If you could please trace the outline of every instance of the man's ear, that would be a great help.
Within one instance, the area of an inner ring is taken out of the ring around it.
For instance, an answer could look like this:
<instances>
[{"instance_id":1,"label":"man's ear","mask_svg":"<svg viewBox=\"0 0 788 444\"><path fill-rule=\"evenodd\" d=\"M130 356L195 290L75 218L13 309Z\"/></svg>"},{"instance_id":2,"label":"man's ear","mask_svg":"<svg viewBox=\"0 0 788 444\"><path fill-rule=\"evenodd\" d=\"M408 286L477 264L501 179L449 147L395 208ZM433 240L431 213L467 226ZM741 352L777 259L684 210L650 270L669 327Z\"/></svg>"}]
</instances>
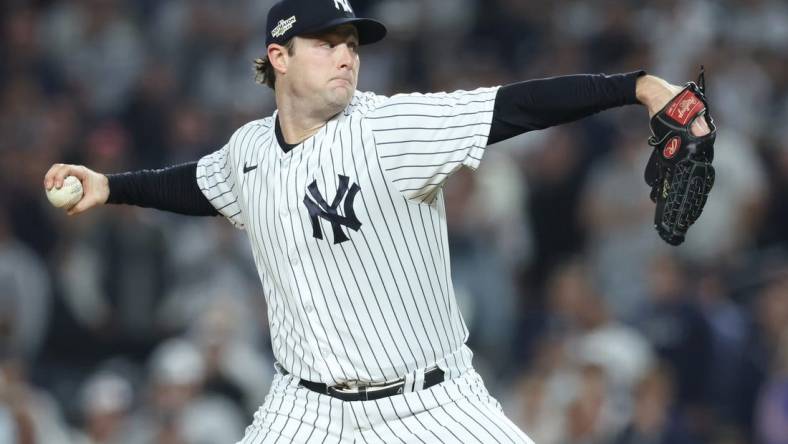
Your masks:
<instances>
[{"instance_id":1,"label":"man's ear","mask_svg":"<svg viewBox=\"0 0 788 444\"><path fill-rule=\"evenodd\" d=\"M279 74L284 74L287 72L288 60L289 57L287 48L274 42L267 47L267 53L269 62L274 69Z\"/></svg>"}]
</instances>

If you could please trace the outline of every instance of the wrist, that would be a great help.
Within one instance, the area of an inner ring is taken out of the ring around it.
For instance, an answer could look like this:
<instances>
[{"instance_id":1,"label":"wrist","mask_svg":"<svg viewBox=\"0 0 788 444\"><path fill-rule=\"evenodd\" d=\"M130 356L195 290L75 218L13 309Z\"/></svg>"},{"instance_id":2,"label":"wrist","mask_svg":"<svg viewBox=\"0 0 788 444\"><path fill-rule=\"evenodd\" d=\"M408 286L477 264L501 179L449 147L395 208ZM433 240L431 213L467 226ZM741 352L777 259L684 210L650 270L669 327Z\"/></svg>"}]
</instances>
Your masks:
<instances>
[{"instance_id":1,"label":"wrist","mask_svg":"<svg viewBox=\"0 0 788 444\"><path fill-rule=\"evenodd\" d=\"M109 179L107 175L103 174L99 174L100 189L103 190L99 198L101 204L106 204L108 201L110 193L110 188Z\"/></svg>"},{"instance_id":2,"label":"wrist","mask_svg":"<svg viewBox=\"0 0 788 444\"><path fill-rule=\"evenodd\" d=\"M636 83L636 97L638 101L647 107L650 116L654 115L662 109L682 88L670 84L664 80L658 77L649 75L639 77Z\"/></svg>"}]
</instances>

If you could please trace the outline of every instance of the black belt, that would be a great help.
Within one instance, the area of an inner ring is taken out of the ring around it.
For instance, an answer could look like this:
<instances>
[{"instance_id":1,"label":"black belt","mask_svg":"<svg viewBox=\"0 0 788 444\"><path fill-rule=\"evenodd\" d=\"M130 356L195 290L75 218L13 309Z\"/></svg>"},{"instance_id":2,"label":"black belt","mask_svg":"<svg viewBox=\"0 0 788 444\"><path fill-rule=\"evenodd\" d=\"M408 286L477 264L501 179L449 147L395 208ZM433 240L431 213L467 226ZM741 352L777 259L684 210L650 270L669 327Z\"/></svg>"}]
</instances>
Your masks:
<instances>
[{"instance_id":1,"label":"black belt","mask_svg":"<svg viewBox=\"0 0 788 444\"><path fill-rule=\"evenodd\" d=\"M362 386L347 386L343 385L329 386L323 383L318 383L302 379L299 384L304 387L315 392L326 395L346 401L366 401L379 399L404 393L405 381L403 378L398 380L387 383L373 384ZM424 373L424 379L423 390L444 382L444 372L439 368L436 367Z\"/></svg>"}]
</instances>

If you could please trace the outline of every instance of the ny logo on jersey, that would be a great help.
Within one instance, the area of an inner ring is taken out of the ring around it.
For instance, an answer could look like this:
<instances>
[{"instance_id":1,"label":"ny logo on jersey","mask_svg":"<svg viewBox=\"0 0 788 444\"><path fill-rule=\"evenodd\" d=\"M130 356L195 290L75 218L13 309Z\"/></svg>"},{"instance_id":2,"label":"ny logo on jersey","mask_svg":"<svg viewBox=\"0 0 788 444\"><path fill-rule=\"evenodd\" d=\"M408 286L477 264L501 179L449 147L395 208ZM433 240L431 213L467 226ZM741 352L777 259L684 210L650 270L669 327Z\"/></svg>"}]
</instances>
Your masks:
<instances>
[{"instance_id":1,"label":"ny logo on jersey","mask_svg":"<svg viewBox=\"0 0 788 444\"><path fill-rule=\"evenodd\" d=\"M349 188L349 177L338 174L339 185L334 199L330 207L318 189L316 180L309 185L303 201L309 213L313 230L313 236L318 239L324 239L319 221L321 217L331 223L334 236L334 245L350 240L343 231L342 225L357 232L362 224L355 215L353 204L356 194L360 191L360 187L355 183ZM337 209L344 199L344 216L339 215Z\"/></svg>"},{"instance_id":2,"label":"ny logo on jersey","mask_svg":"<svg viewBox=\"0 0 788 444\"><path fill-rule=\"evenodd\" d=\"M340 7L347 13L353 13L352 9L350 5L349 0L334 0L334 4L336 9L339 11Z\"/></svg>"}]
</instances>

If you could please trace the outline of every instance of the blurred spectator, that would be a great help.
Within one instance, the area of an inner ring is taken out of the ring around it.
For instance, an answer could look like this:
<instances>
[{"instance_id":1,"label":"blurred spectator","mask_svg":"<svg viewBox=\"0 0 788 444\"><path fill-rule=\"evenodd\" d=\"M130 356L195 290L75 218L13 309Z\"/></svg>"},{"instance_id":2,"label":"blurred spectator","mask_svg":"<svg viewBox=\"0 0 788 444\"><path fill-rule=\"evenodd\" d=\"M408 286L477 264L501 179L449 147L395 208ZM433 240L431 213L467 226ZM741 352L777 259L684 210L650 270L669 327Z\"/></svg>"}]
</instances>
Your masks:
<instances>
[{"instance_id":1,"label":"blurred spectator","mask_svg":"<svg viewBox=\"0 0 788 444\"><path fill-rule=\"evenodd\" d=\"M216 149L220 144L212 140L213 136L210 132L210 126L209 117L199 107L192 103L187 102L183 103L177 103L172 111L171 125L166 135L169 151L164 153L166 164L176 164L191 161L205 153Z\"/></svg>"},{"instance_id":2,"label":"blurred spectator","mask_svg":"<svg viewBox=\"0 0 788 444\"><path fill-rule=\"evenodd\" d=\"M756 408L757 436L763 444L783 444L788 443L788 410L786 406L788 402L788 324L785 323L776 352L775 361L770 372L770 377L761 391Z\"/></svg>"},{"instance_id":3,"label":"blurred spectator","mask_svg":"<svg viewBox=\"0 0 788 444\"><path fill-rule=\"evenodd\" d=\"M236 330L234 334L251 344L259 345L268 341L265 303L249 246L244 234L229 225L219 224L212 218L199 218L165 225L166 251L171 252L171 263L167 281L167 291L157 310L155 321L168 331L184 331L195 325L204 314L221 305L237 319Z\"/></svg>"},{"instance_id":4,"label":"blurred spectator","mask_svg":"<svg viewBox=\"0 0 788 444\"><path fill-rule=\"evenodd\" d=\"M600 28L593 34L588 36L587 49L589 53L594 55L585 61L593 71L599 71L608 68L618 71L623 71L629 69L629 60L633 54L637 54L640 38L633 38L637 24L632 19L632 12L624 2L606 1L604 5L604 12L601 16Z\"/></svg>"},{"instance_id":5,"label":"blurred spectator","mask_svg":"<svg viewBox=\"0 0 788 444\"><path fill-rule=\"evenodd\" d=\"M150 365L150 380L146 392L145 405L133 420L131 428L134 432L129 437L129 444L168 444L220 444L238 441L242 436L246 418L232 402L221 396L203 393L206 371L205 363L197 348L191 343L182 339L172 339L162 344L152 355Z\"/></svg>"},{"instance_id":6,"label":"blurred spectator","mask_svg":"<svg viewBox=\"0 0 788 444\"><path fill-rule=\"evenodd\" d=\"M601 367L594 365L585 365L580 368L578 385L576 389L576 397L570 402L566 413L567 417L566 434L562 442L566 444L601 444L607 442L617 431L621 418L616 416L615 408L611 408L611 404L605 371Z\"/></svg>"},{"instance_id":7,"label":"blurred spectator","mask_svg":"<svg viewBox=\"0 0 788 444\"><path fill-rule=\"evenodd\" d=\"M123 125L128 129L135 160L129 162L134 169L153 168L159 168L168 161L168 139L170 128L173 124L173 109L175 105L177 80L171 67L161 61L151 58L134 89L130 99L120 113ZM202 132L207 132L210 128L204 127Z\"/></svg>"},{"instance_id":8,"label":"blurred spectator","mask_svg":"<svg viewBox=\"0 0 788 444\"><path fill-rule=\"evenodd\" d=\"M674 384L669 370L661 366L657 366L648 372L639 383L635 391L635 403L632 421L622 433L614 440L614 444L691 444L699 441L691 439L683 423L683 417L675 410L674 399Z\"/></svg>"},{"instance_id":9,"label":"blurred spectator","mask_svg":"<svg viewBox=\"0 0 788 444\"><path fill-rule=\"evenodd\" d=\"M245 322L239 322L245 309L228 298L220 298L207 307L195 324L193 334L195 342L199 348L205 362L205 392L221 395L237 403L250 415L262 404L274 374L274 364L272 359L260 353L259 348L242 336L244 332L240 327Z\"/></svg>"},{"instance_id":10,"label":"blurred spectator","mask_svg":"<svg viewBox=\"0 0 788 444\"><path fill-rule=\"evenodd\" d=\"M643 178L643 171L650 153L644 146L642 132L631 129L623 132L620 138L613 143L613 150L593 166L583 192L581 207L582 224L587 228L587 244L589 261L598 277L601 292L616 315L629 321L644 307L646 291L646 275L652 257L662 249L666 248L664 242L656 235L653 226L654 204L644 196L649 196L650 190ZM630 120L623 120L620 125L628 127Z\"/></svg>"},{"instance_id":11,"label":"blurred spectator","mask_svg":"<svg viewBox=\"0 0 788 444\"><path fill-rule=\"evenodd\" d=\"M776 146L765 153L767 166L769 174L769 184L764 198L768 203L766 213L763 219L763 224L759 233L762 248L775 245L788 249L788 230L784 229L788 226L788 129L784 128L780 134L780 138L776 140ZM788 118L788 106L784 115Z\"/></svg>"},{"instance_id":12,"label":"blurred spectator","mask_svg":"<svg viewBox=\"0 0 788 444\"><path fill-rule=\"evenodd\" d=\"M509 349L498 345L507 343L514 329L516 318L515 284L510 273L507 273L507 265L490 249L490 241L494 234L485 226L486 220L461 216L474 204L473 198L478 189L477 178L468 170L461 170L454 175L453 180L446 188L445 196L448 225L448 234L449 242L452 246L450 252L454 290L468 327L475 334L469 338L470 344L476 344L483 350L480 355L495 362L504 362ZM449 291L442 288L437 288L430 291ZM436 252L424 251L423 254L439 254Z\"/></svg>"},{"instance_id":13,"label":"blurred spectator","mask_svg":"<svg viewBox=\"0 0 788 444\"><path fill-rule=\"evenodd\" d=\"M732 298L732 291L729 284L731 279L723 275L725 269L720 265L709 265L697 274L697 286L698 306L710 329L712 350L712 360L708 367L713 371L705 376L710 404L718 417L733 424L738 403L737 390L739 374L746 350L746 344L749 326L745 311Z\"/></svg>"},{"instance_id":14,"label":"blurred spectator","mask_svg":"<svg viewBox=\"0 0 788 444\"><path fill-rule=\"evenodd\" d=\"M529 370L517 385L518 389L504 400L514 419L533 439L548 443L605 442L619 431L628 421L631 408L630 392L652 365L653 353L650 346L637 331L622 324L614 318L592 283L588 268L578 259L560 265L547 281L550 321L548 325L549 337L539 343Z\"/></svg>"},{"instance_id":15,"label":"blurred spectator","mask_svg":"<svg viewBox=\"0 0 788 444\"><path fill-rule=\"evenodd\" d=\"M46 145L57 128L54 124L57 105L53 105L53 109L49 110L41 87L25 75L20 74L11 78L0 89L0 130L4 134L0 139L0 154L2 158L0 165L0 185L3 189L3 207L9 224L14 236L38 253L45 256L51 254L58 239L58 231L51 219L51 207L43 198L41 190L41 175L62 152L56 151L62 144Z\"/></svg>"},{"instance_id":16,"label":"blurred spectator","mask_svg":"<svg viewBox=\"0 0 788 444\"><path fill-rule=\"evenodd\" d=\"M0 348L14 350L29 361L36 358L45 336L52 303L48 270L40 257L20 242L12 237L2 211L0 211Z\"/></svg>"},{"instance_id":17,"label":"blurred spectator","mask_svg":"<svg viewBox=\"0 0 788 444\"><path fill-rule=\"evenodd\" d=\"M783 373L783 351L785 334L788 323L788 269L784 264L780 267L775 268L776 272L758 294L753 307L754 322L747 344L745 360L742 366L738 383L738 400L737 419L749 436L755 431L771 434L773 421L769 419L768 424L758 422L765 420L766 416L758 417L763 414L774 417L774 413L765 413L775 396L779 397L779 383ZM765 390L771 394L761 395L762 411L756 412L759 396ZM763 434L757 438L766 438ZM776 379L770 382L772 376Z\"/></svg>"},{"instance_id":18,"label":"blurred spectator","mask_svg":"<svg viewBox=\"0 0 788 444\"><path fill-rule=\"evenodd\" d=\"M167 258L162 230L160 226L143 217L138 209L117 207L116 211L97 213L82 219L79 234L72 237L76 244L67 249L59 264L62 291L71 314L86 334L81 340L92 346L79 351L100 360L118 353L127 353L136 360L143 359L167 332L163 325L158 324L156 315L167 287ZM66 348L75 339L74 335L64 335L55 339L58 348Z\"/></svg>"},{"instance_id":19,"label":"blurred spectator","mask_svg":"<svg viewBox=\"0 0 788 444\"><path fill-rule=\"evenodd\" d=\"M68 81L74 86L91 110L102 116L107 116L117 112L121 107L142 69L143 57L139 31L124 12L127 3L117 0L79 0L71 2L58 2L48 12L46 19L42 21L40 31L51 55L65 71Z\"/></svg>"},{"instance_id":20,"label":"blurred spectator","mask_svg":"<svg viewBox=\"0 0 788 444\"><path fill-rule=\"evenodd\" d=\"M569 406L568 415L570 437L568 442L599 442L615 434L626 422L632 409L629 395L635 384L652 364L653 352L650 345L641 334L614 318L605 301L597 291L591 281L589 272L585 265L578 261L571 261L558 268L550 283L552 310L559 322L568 328L567 349L569 362L581 373L581 385L578 390L588 390ZM596 417L603 414L605 419Z\"/></svg>"},{"instance_id":21,"label":"blurred spectator","mask_svg":"<svg viewBox=\"0 0 788 444\"><path fill-rule=\"evenodd\" d=\"M551 307L557 323L567 329L570 358L579 364L599 366L606 374L607 383L617 396L628 392L652 364L653 356L651 346L639 332L623 324L614 318L605 301L594 287L588 270L585 264L579 261L570 261L557 268L548 286Z\"/></svg>"},{"instance_id":22,"label":"blurred spectator","mask_svg":"<svg viewBox=\"0 0 788 444\"><path fill-rule=\"evenodd\" d=\"M764 65L758 62L753 53L741 51L740 41L725 39L715 51L713 69L717 72L709 73L708 84L708 89L715 92L714 98L709 105L713 107L715 120L725 128L741 134L745 137L753 137L762 132L768 132L769 118L764 114L763 119L761 110L770 110L770 91L774 88L773 79L769 77ZM737 85L732 89L731 84ZM747 79L742 81L736 79Z\"/></svg>"},{"instance_id":23,"label":"blurred spectator","mask_svg":"<svg viewBox=\"0 0 788 444\"><path fill-rule=\"evenodd\" d=\"M3 25L2 33L4 45L0 46L0 54L5 62L0 67L0 79L4 83L17 76L29 76L40 85L45 92L51 94L59 92L63 87L63 82L58 68L54 61L46 57L43 48L41 37L36 30L41 18L33 8L21 6L16 8L11 7L7 16L1 16Z\"/></svg>"},{"instance_id":24,"label":"blurred spectator","mask_svg":"<svg viewBox=\"0 0 788 444\"><path fill-rule=\"evenodd\" d=\"M733 40L749 48L756 48L761 47L778 50L788 48L788 5L778 0L734 0L728 5L733 7L727 15L726 30Z\"/></svg>"},{"instance_id":25,"label":"blurred spectator","mask_svg":"<svg viewBox=\"0 0 788 444\"><path fill-rule=\"evenodd\" d=\"M128 353L131 358L141 362L168 332L157 321L157 312L169 285L168 279L169 267L163 228L139 208L119 207L108 211L99 211L81 218L79 224L71 225L70 240L61 246L61 254L56 265L62 293L68 313L80 327L80 331L65 332L53 338L52 347L75 359L85 357L100 360L119 353ZM114 171L129 157L127 133L115 122L109 121L88 134L86 152L93 162L105 171ZM69 346L78 336L84 344L89 345L75 353Z\"/></svg>"},{"instance_id":26,"label":"blurred spectator","mask_svg":"<svg viewBox=\"0 0 788 444\"><path fill-rule=\"evenodd\" d=\"M534 259L534 240L532 236L532 228L526 212L530 196L530 190L522 169L512 162L512 156L522 155L520 146L515 143L511 145L501 143L486 151L483 166L475 174L475 191L471 197L470 209L473 217L490 238L490 248L506 262L507 271L514 273L518 268L528 266Z\"/></svg>"},{"instance_id":27,"label":"blurred spectator","mask_svg":"<svg viewBox=\"0 0 788 444\"><path fill-rule=\"evenodd\" d=\"M128 436L135 432L128 428L133 399L132 387L129 382L119 375L110 373L99 373L94 375L87 381L82 389L82 410L84 418L84 435L75 438L75 444L120 444L125 442L124 436Z\"/></svg>"},{"instance_id":28,"label":"blurred spectator","mask_svg":"<svg viewBox=\"0 0 788 444\"><path fill-rule=\"evenodd\" d=\"M721 26L719 18L725 3L706 0L698 0L690 2L673 1L661 2L648 2L638 15L638 23L651 31L642 35L650 44L653 49L653 63L658 75L668 78L682 78L695 75L698 60L708 57L707 52Z\"/></svg>"},{"instance_id":29,"label":"blurred spectator","mask_svg":"<svg viewBox=\"0 0 788 444\"><path fill-rule=\"evenodd\" d=\"M5 415L1 412L5 411L6 422L10 419L11 425L3 432L0 424L0 437L4 433L16 436L16 442L20 444L51 443L62 443L66 444L70 442L68 428L62 417L57 402L46 393L32 386L28 380L24 361L22 357L6 350L0 350L0 419Z\"/></svg>"},{"instance_id":30,"label":"blurred spectator","mask_svg":"<svg viewBox=\"0 0 788 444\"><path fill-rule=\"evenodd\" d=\"M531 272L536 288L540 288L546 278L559 263L582 249L584 239L578 215L578 204L580 197L580 185L585 178L583 160L586 156L574 142L577 132L567 128L556 128L526 135L536 146L520 157L529 190L527 205L527 215L532 226L534 243L533 262ZM534 305L541 306L543 301L534 301Z\"/></svg>"},{"instance_id":31,"label":"blurred spectator","mask_svg":"<svg viewBox=\"0 0 788 444\"><path fill-rule=\"evenodd\" d=\"M760 224L766 195L765 188L766 175L753 143L732 129L722 128L718 132L715 150L714 167L718 178L708 199L702 215L692 227L692 234L687 236L685 242L679 249L681 255L698 263L714 261L720 258L733 258L736 251L748 251L755 246L755 230Z\"/></svg>"},{"instance_id":32,"label":"blurred spectator","mask_svg":"<svg viewBox=\"0 0 788 444\"><path fill-rule=\"evenodd\" d=\"M697 306L696 298L687 284L688 272L683 264L673 255L664 254L654 258L650 265L648 277L649 302L636 321L637 325L652 344L660 358L666 362L675 374L676 384L676 402L684 415L688 415L693 427L701 430L690 430L694 434L708 431L708 397L713 351L710 327Z\"/></svg>"},{"instance_id":33,"label":"blurred spectator","mask_svg":"<svg viewBox=\"0 0 788 444\"><path fill-rule=\"evenodd\" d=\"M5 442L10 443L15 442L24 443L24 440L18 439L15 425L13 424L13 420L10 412L5 405L0 404L0 442Z\"/></svg>"},{"instance_id":34,"label":"blurred spectator","mask_svg":"<svg viewBox=\"0 0 788 444\"><path fill-rule=\"evenodd\" d=\"M513 385L514 389L503 393L501 399L508 416L537 443L544 444L558 444L564 440L567 420L565 411L576 390L576 372L569 362L566 350L565 338L559 334L541 338L528 368Z\"/></svg>"}]
</instances>

